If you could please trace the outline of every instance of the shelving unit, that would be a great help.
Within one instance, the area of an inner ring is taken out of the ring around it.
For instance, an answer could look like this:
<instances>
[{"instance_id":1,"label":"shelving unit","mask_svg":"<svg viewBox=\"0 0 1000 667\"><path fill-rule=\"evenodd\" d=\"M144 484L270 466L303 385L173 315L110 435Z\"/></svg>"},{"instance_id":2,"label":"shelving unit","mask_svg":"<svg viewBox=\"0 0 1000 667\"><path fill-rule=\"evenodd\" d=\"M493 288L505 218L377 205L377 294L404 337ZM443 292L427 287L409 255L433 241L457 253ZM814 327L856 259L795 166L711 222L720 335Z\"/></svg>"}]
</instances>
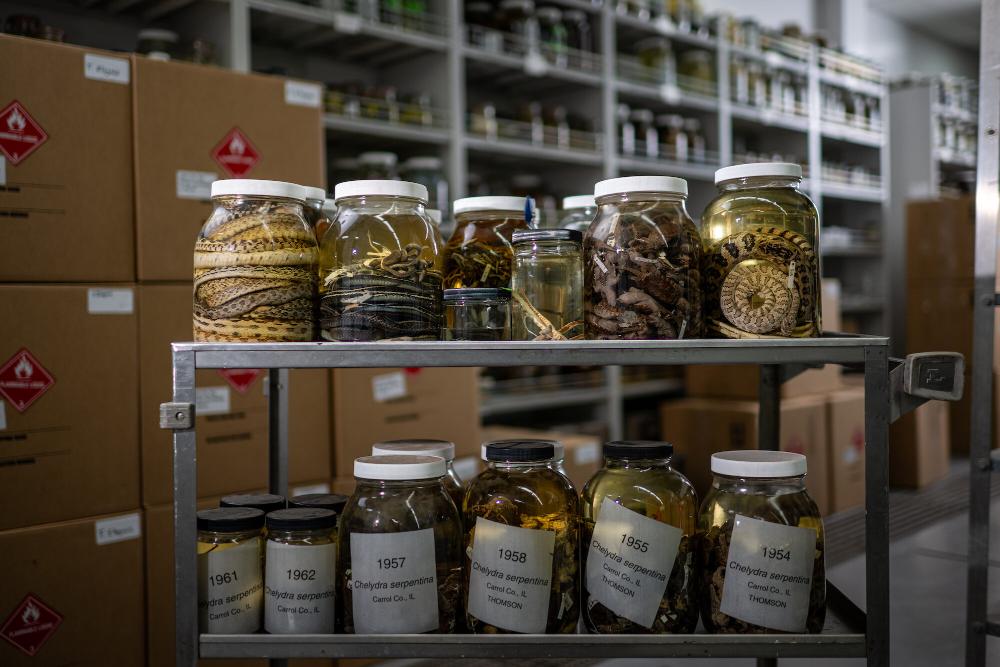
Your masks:
<instances>
[{"instance_id":1,"label":"shelving unit","mask_svg":"<svg viewBox=\"0 0 1000 667\"><path fill-rule=\"evenodd\" d=\"M888 338L833 335L815 339L644 341L622 343L599 341L484 343L472 342L293 343L253 344L173 343L173 402L161 405L161 427L173 430L176 622L177 667L194 667L198 658L268 658L315 657L424 658L735 657L757 657L762 665L773 665L775 659L789 657L866 657L870 666L889 667L888 457L887 442L889 419L918 405L922 400L902 393L903 367L888 358ZM774 445L780 425L780 380L809 365L834 363L864 368L866 393L866 615L830 584L825 631L819 634L611 636L483 635L296 635L202 635L198 633L196 538L196 440L194 426L195 370L201 368L269 368L269 487L274 494L288 491L288 369L405 366L431 367L552 365L647 366L716 363L761 364L759 442Z\"/></svg>"}]
</instances>

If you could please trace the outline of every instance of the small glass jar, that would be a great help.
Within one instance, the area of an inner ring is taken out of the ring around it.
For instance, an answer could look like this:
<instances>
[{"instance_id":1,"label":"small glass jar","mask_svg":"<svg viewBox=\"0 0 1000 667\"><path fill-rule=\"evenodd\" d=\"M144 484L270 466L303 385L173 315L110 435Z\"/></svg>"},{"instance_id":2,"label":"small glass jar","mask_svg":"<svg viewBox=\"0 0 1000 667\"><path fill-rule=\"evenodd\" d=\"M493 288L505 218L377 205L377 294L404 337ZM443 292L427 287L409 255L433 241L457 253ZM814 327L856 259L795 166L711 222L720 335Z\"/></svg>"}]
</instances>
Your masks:
<instances>
[{"instance_id":1,"label":"small glass jar","mask_svg":"<svg viewBox=\"0 0 1000 667\"><path fill-rule=\"evenodd\" d=\"M346 507L340 523L338 567L344 614L344 632L352 634L454 633L460 620L462 580L461 515L441 482L446 473L446 463L441 457L405 455L364 457L356 459L354 469L357 486Z\"/></svg>"},{"instance_id":2,"label":"small glass jar","mask_svg":"<svg viewBox=\"0 0 1000 667\"><path fill-rule=\"evenodd\" d=\"M293 497L288 500L288 508L308 508L329 510L335 513L337 520L341 516L348 500L348 497L340 494L322 493L314 493L310 494L303 494Z\"/></svg>"},{"instance_id":3,"label":"small glass jar","mask_svg":"<svg viewBox=\"0 0 1000 667\"><path fill-rule=\"evenodd\" d=\"M640 176L604 180L595 185L595 195L599 208L598 215L585 238L584 259L586 334L588 338L612 340L645 339L671 340L701 337L703 331L701 309L701 242L694 224L686 211L687 181L672 177Z\"/></svg>"},{"instance_id":4,"label":"small glass jar","mask_svg":"<svg viewBox=\"0 0 1000 667\"><path fill-rule=\"evenodd\" d=\"M637 152L642 154L647 157L654 158L658 157L659 151L659 135L655 123L655 115L651 110L645 109L634 109L631 113L630 119L635 129Z\"/></svg>"},{"instance_id":5,"label":"small glass jar","mask_svg":"<svg viewBox=\"0 0 1000 667\"><path fill-rule=\"evenodd\" d=\"M397 169L398 158L396 154L388 151L368 151L360 154L357 159L360 172L360 178L368 180L395 180L397 177L396 167Z\"/></svg>"},{"instance_id":6,"label":"small glass jar","mask_svg":"<svg viewBox=\"0 0 1000 667\"><path fill-rule=\"evenodd\" d=\"M372 445L372 456L411 455L434 456L442 458L445 462L446 470L441 482L448 494L456 504L457 509L461 512L465 489L464 485L454 468L455 450L455 444L449 441L430 439L402 439L398 440L382 441Z\"/></svg>"},{"instance_id":7,"label":"small glass jar","mask_svg":"<svg viewBox=\"0 0 1000 667\"><path fill-rule=\"evenodd\" d=\"M521 197L499 196L463 198L455 201L453 207L457 226L445 246L445 288L489 287L498 288L509 288L511 284L512 256L511 238L514 231L529 228L525 216L525 199Z\"/></svg>"},{"instance_id":8,"label":"small glass jar","mask_svg":"<svg viewBox=\"0 0 1000 667\"><path fill-rule=\"evenodd\" d=\"M332 634L335 630L336 561L337 555L336 512L314 507L298 507L271 512L266 517L267 536L265 546L264 631L271 634Z\"/></svg>"},{"instance_id":9,"label":"small glass jar","mask_svg":"<svg viewBox=\"0 0 1000 667\"><path fill-rule=\"evenodd\" d=\"M514 263L512 282L512 340L557 340L580 339L583 335L583 265L581 251L583 233L566 229L520 230L513 235Z\"/></svg>"},{"instance_id":10,"label":"small glass jar","mask_svg":"<svg viewBox=\"0 0 1000 667\"><path fill-rule=\"evenodd\" d=\"M578 231L582 234L586 232L596 215L597 209L593 195L575 195L564 198L562 202L563 215L558 224L559 228Z\"/></svg>"},{"instance_id":11,"label":"small glass jar","mask_svg":"<svg viewBox=\"0 0 1000 667\"><path fill-rule=\"evenodd\" d=\"M689 153L689 143L687 137L683 132L684 118L677 114L661 114L657 119L657 124L660 129L659 136L663 149L663 153L666 158L678 161L687 161Z\"/></svg>"},{"instance_id":12,"label":"small glass jar","mask_svg":"<svg viewBox=\"0 0 1000 667\"><path fill-rule=\"evenodd\" d=\"M704 308L708 327L713 334L729 338L815 337L821 334L819 233L819 214L809 198L798 189L802 175L801 166L790 163L756 163L722 168L715 173L715 180L719 193L703 212L700 228L705 247L702 271L705 290Z\"/></svg>"},{"instance_id":13,"label":"small glass jar","mask_svg":"<svg viewBox=\"0 0 1000 667\"><path fill-rule=\"evenodd\" d=\"M470 483L465 499L466 555L467 626L475 634L521 633L575 634L579 613L579 500L570 480L552 468L554 449L549 441L508 440L487 443L484 448L487 468Z\"/></svg>"},{"instance_id":14,"label":"small glass jar","mask_svg":"<svg viewBox=\"0 0 1000 667\"><path fill-rule=\"evenodd\" d=\"M197 512L197 525L198 604L200 632L208 634L247 634L257 632L261 625L263 601L263 582L262 573L264 512L250 507L221 507Z\"/></svg>"},{"instance_id":15,"label":"small glass jar","mask_svg":"<svg viewBox=\"0 0 1000 667\"><path fill-rule=\"evenodd\" d=\"M687 152L687 159L697 162L706 162L706 140L701 128L701 122L696 118L686 118L683 122L683 134L686 138Z\"/></svg>"},{"instance_id":16,"label":"small glass jar","mask_svg":"<svg viewBox=\"0 0 1000 667\"><path fill-rule=\"evenodd\" d=\"M694 633L698 618L694 561L696 541L698 502L691 482L671 467L672 445L663 442L621 441L604 444L604 467L589 480L582 493L583 531L583 618L589 631L606 634ZM631 562L640 566L631 573L618 565L623 562Z\"/></svg>"},{"instance_id":17,"label":"small glass jar","mask_svg":"<svg viewBox=\"0 0 1000 667\"><path fill-rule=\"evenodd\" d=\"M699 528L701 532L699 562L702 578L699 595L702 621L709 632L720 633L821 632L825 618L826 595L824 526L817 506L805 489L806 456L790 452L742 450L712 454L713 484L700 509Z\"/></svg>"},{"instance_id":18,"label":"small glass jar","mask_svg":"<svg viewBox=\"0 0 1000 667\"><path fill-rule=\"evenodd\" d=\"M404 338L415 340L438 340L441 324L442 259L440 233L426 212L427 190L423 185L402 181L364 180L337 184L335 191L337 213L322 243L320 255L320 328L323 339L337 341L371 341Z\"/></svg>"},{"instance_id":19,"label":"small glass jar","mask_svg":"<svg viewBox=\"0 0 1000 667\"><path fill-rule=\"evenodd\" d=\"M315 236L305 219L305 190L299 185L275 181L232 179L213 182L211 190L213 211L199 233L194 249L193 329L195 342L252 342L311 341L314 336L314 303L316 292L317 245Z\"/></svg>"},{"instance_id":20,"label":"small glass jar","mask_svg":"<svg viewBox=\"0 0 1000 667\"><path fill-rule=\"evenodd\" d=\"M324 213L324 204L326 200L326 193L323 188L308 186L303 186L306 198L306 205L303 210L305 215L306 221L309 226L315 233L317 228Z\"/></svg>"},{"instance_id":21,"label":"small glass jar","mask_svg":"<svg viewBox=\"0 0 1000 667\"><path fill-rule=\"evenodd\" d=\"M176 58L179 54L179 37L177 33L171 30L151 28L140 30L137 36L137 42L136 53L145 55L151 59L166 61Z\"/></svg>"},{"instance_id":22,"label":"small glass jar","mask_svg":"<svg viewBox=\"0 0 1000 667\"><path fill-rule=\"evenodd\" d=\"M248 493L246 494L232 494L222 497L220 501L220 507L243 507L259 509L266 514L270 512L287 508L286 499L281 495L265 493Z\"/></svg>"},{"instance_id":23,"label":"small glass jar","mask_svg":"<svg viewBox=\"0 0 1000 667\"><path fill-rule=\"evenodd\" d=\"M443 290L444 325L442 339L447 340L484 341L498 341L511 340L511 291L505 288L463 288Z\"/></svg>"}]
</instances>

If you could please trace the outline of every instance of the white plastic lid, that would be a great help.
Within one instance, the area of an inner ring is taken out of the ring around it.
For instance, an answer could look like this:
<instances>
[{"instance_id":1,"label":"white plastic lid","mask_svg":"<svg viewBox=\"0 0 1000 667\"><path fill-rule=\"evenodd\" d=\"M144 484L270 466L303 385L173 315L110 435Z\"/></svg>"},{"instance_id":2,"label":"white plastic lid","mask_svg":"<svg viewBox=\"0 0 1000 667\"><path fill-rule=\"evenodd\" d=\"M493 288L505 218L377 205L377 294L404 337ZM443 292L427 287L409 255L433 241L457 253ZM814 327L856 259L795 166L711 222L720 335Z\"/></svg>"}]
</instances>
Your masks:
<instances>
[{"instance_id":1,"label":"white plastic lid","mask_svg":"<svg viewBox=\"0 0 1000 667\"><path fill-rule=\"evenodd\" d=\"M562 202L562 208L565 210L572 209L591 208L596 207L595 197L592 195L576 195L565 197Z\"/></svg>"},{"instance_id":2,"label":"white plastic lid","mask_svg":"<svg viewBox=\"0 0 1000 667\"><path fill-rule=\"evenodd\" d=\"M372 456L411 454L440 457L450 462L455 459L455 447L454 443L442 440L426 439L411 439L409 440L398 440L379 442L372 446Z\"/></svg>"},{"instance_id":3,"label":"white plastic lid","mask_svg":"<svg viewBox=\"0 0 1000 667\"><path fill-rule=\"evenodd\" d=\"M728 166L715 171L715 183L736 179L763 176L775 176L802 179L802 168L799 164L780 162L759 162L755 163Z\"/></svg>"},{"instance_id":4,"label":"white plastic lid","mask_svg":"<svg viewBox=\"0 0 1000 667\"><path fill-rule=\"evenodd\" d=\"M739 450L713 454L711 458L711 469L713 473L734 477L749 478L769 478L794 477L806 474L807 470L807 461L805 455L790 452L761 450Z\"/></svg>"},{"instance_id":5,"label":"white plastic lid","mask_svg":"<svg viewBox=\"0 0 1000 667\"><path fill-rule=\"evenodd\" d=\"M361 153L357 159L359 164L378 164L388 166L396 166L398 159L397 154L386 151L370 151Z\"/></svg>"},{"instance_id":6,"label":"white plastic lid","mask_svg":"<svg viewBox=\"0 0 1000 667\"><path fill-rule=\"evenodd\" d=\"M212 182L211 197L240 195L288 198L304 202L306 201L306 188L293 183L279 181L248 179L225 179Z\"/></svg>"},{"instance_id":7,"label":"white plastic lid","mask_svg":"<svg viewBox=\"0 0 1000 667\"><path fill-rule=\"evenodd\" d=\"M391 481L420 480L440 477L446 475L446 463L444 459L437 456L415 455L385 455L381 456L368 456L355 459L354 468L354 476L358 478Z\"/></svg>"},{"instance_id":8,"label":"white plastic lid","mask_svg":"<svg viewBox=\"0 0 1000 667\"><path fill-rule=\"evenodd\" d=\"M636 176L615 178L601 181L595 185L594 193L595 199L610 195L639 192L658 192L676 194L687 196L688 192L687 181L681 178L666 176Z\"/></svg>"},{"instance_id":9,"label":"white plastic lid","mask_svg":"<svg viewBox=\"0 0 1000 667\"><path fill-rule=\"evenodd\" d=\"M442 212L437 209L425 209L432 222L437 225L440 225L442 220Z\"/></svg>"},{"instance_id":10,"label":"white plastic lid","mask_svg":"<svg viewBox=\"0 0 1000 667\"><path fill-rule=\"evenodd\" d=\"M526 198L522 197L506 196L481 196L458 199L453 204L453 211L456 215L472 211L493 211L491 210L519 212L523 214Z\"/></svg>"},{"instance_id":11,"label":"white plastic lid","mask_svg":"<svg viewBox=\"0 0 1000 667\"><path fill-rule=\"evenodd\" d=\"M426 187L420 184L405 181L389 180L357 180L340 183L335 186L334 200L338 201L347 197L370 196L391 196L417 199L426 204L428 200L428 192Z\"/></svg>"},{"instance_id":12,"label":"white plastic lid","mask_svg":"<svg viewBox=\"0 0 1000 667\"><path fill-rule=\"evenodd\" d=\"M137 37L140 40L153 40L174 43L178 42L179 38L178 33L170 30L154 28L147 28L139 31Z\"/></svg>"},{"instance_id":13,"label":"white plastic lid","mask_svg":"<svg viewBox=\"0 0 1000 667\"><path fill-rule=\"evenodd\" d=\"M417 156L408 159L402 164L402 169L407 170L412 169L416 169L436 171L442 168L443 163L440 158L432 156Z\"/></svg>"},{"instance_id":14,"label":"white plastic lid","mask_svg":"<svg viewBox=\"0 0 1000 667\"><path fill-rule=\"evenodd\" d=\"M321 202L325 200L327 196L326 191L322 188L310 186L302 186L305 191L307 201L314 202Z\"/></svg>"}]
</instances>

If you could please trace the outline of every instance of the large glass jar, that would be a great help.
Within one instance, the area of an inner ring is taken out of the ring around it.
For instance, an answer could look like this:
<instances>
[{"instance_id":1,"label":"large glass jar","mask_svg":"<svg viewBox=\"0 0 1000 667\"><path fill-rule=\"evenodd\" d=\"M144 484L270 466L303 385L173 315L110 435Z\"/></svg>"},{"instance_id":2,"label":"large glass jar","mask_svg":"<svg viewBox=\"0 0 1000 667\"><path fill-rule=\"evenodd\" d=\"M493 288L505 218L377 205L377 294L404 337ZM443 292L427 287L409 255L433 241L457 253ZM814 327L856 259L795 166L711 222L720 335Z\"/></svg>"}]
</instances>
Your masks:
<instances>
[{"instance_id":1,"label":"large glass jar","mask_svg":"<svg viewBox=\"0 0 1000 667\"><path fill-rule=\"evenodd\" d=\"M510 288L511 283L512 256L511 237L514 231L528 227L525 217L525 199L521 197L499 196L463 198L455 201L453 206L456 222L456 226L445 248L445 288L488 287Z\"/></svg>"},{"instance_id":2,"label":"large glass jar","mask_svg":"<svg viewBox=\"0 0 1000 667\"><path fill-rule=\"evenodd\" d=\"M197 518L198 607L200 632L211 634L244 634L258 632L261 624L263 600L262 572L264 511L247 507L224 507L199 511Z\"/></svg>"},{"instance_id":3,"label":"large glass jar","mask_svg":"<svg viewBox=\"0 0 1000 667\"><path fill-rule=\"evenodd\" d=\"M562 203L563 215L558 224L559 228L573 230L585 233L596 216L597 208L593 195L576 195L563 198Z\"/></svg>"},{"instance_id":4,"label":"large glass jar","mask_svg":"<svg viewBox=\"0 0 1000 667\"><path fill-rule=\"evenodd\" d=\"M513 233L514 265L512 284L512 340L555 340L578 339L583 338L583 265L581 251L582 233L567 229L549 229L545 230L524 230Z\"/></svg>"},{"instance_id":5,"label":"large glass jar","mask_svg":"<svg viewBox=\"0 0 1000 667\"><path fill-rule=\"evenodd\" d=\"M415 340L435 340L439 338L441 319L442 260L439 231L426 213L427 190L423 185L401 181L369 180L340 183L335 190L337 214L321 244L320 261L320 328L323 339L337 341L363 341L388 340L405 337Z\"/></svg>"},{"instance_id":6,"label":"large glass jar","mask_svg":"<svg viewBox=\"0 0 1000 667\"><path fill-rule=\"evenodd\" d=\"M608 442L604 446L605 465L589 480L582 493L583 618L589 631L610 634L635 633L689 633L694 631L698 618L696 594L695 555L698 503L691 482L671 467L672 445L662 442Z\"/></svg>"},{"instance_id":7,"label":"large glass jar","mask_svg":"<svg viewBox=\"0 0 1000 667\"><path fill-rule=\"evenodd\" d=\"M825 619L826 589L824 552L825 538L823 523L817 506L806 490L804 479L807 469L806 456L789 452L742 450L713 454L710 465L714 476L712 486L701 507L699 521L701 535L700 564L702 579L699 596L702 621L709 632L726 633L806 632L820 633Z\"/></svg>"},{"instance_id":8,"label":"large glass jar","mask_svg":"<svg viewBox=\"0 0 1000 667\"><path fill-rule=\"evenodd\" d=\"M599 212L584 240L586 331L588 339L677 339L696 338L702 336L700 260L701 242L694 224L686 211L687 181L671 177L640 176L605 180L594 186Z\"/></svg>"},{"instance_id":9,"label":"large glass jar","mask_svg":"<svg viewBox=\"0 0 1000 667\"><path fill-rule=\"evenodd\" d=\"M553 445L546 441L493 441L485 446L486 469L470 483L464 505L467 565L466 582L467 622L472 633L575 633L580 608L578 555L579 541L579 500L571 481L552 467Z\"/></svg>"},{"instance_id":10,"label":"large glass jar","mask_svg":"<svg viewBox=\"0 0 1000 667\"><path fill-rule=\"evenodd\" d=\"M332 510L302 507L273 511L266 516L267 537L265 547L264 630L271 634L332 634L335 629L335 606L337 543L336 522L337 516Z\"/></svg>"},{"instance_id":11,"label":"large glass jar","mask_svg":"<svg viewBox=\"0 0 1000 667\"><path fill-rule=\"evenodd\" d=\"M444 290L443 296L444 324L442 338L446 340L487 341L511 340L511 291L505 288L462 288Z\"/></svg>"},{"instance_id":12,"label":"large glass jar","mask_svg":"<svg viewBox=\"0 0 1000 667\"><path fill-rule=\"evenodd\" d=\"M821 310L819 286L820 260L818 253L819 219L815 205L798 188L802 176L801 167L790 163L755 163L718 169L714 178L720 193L703 211L700 229L705 248L702 271L705 291L704 303L707 328L715 335L730 338L814 337L821 334Z\"/></svg>"},{"instance_id":13,"label":"large glass jar","mask_svg":"<svg viewBox=\"0 0 1000 667\"><path fill-rule=\"evenodd\" d=\"M362 457L355 460L354 470L357 485L340 521L338 567L344 618L343 628L345 633L374 634L453 633L460 622L462 579L462 531L459 511L441 483L446 471L445 461L439 457L404 455Z\"/></svg>"},{"instance_id":14,"label":"large glass jar","mask_svg":"<svg viewBox=\"0 0 1000 667\"><path fill-rule=\"evenodd\" d=\"M193 328L195 342L253 342L312 341L314 336L314 301L316 293L317 246L315 237L305 218L305 190L300 186L286 182L239 179L215 181L211 189L214 210L201 229L194 250Z\"/></svg>"},{"instance_id":15,"label":"large glass jar","mask_svg":"<svg viewBox=\"0 0 1000 667\"><path fill-rule=\"evenodd\" d=\"M453 464L455 457L455 444L449 441L430 439L400 439L375 443L372 448L372 456L410 455L433 456L442 458L445 462L445 475L440 479L443 486L458 508L462 507L465 489L462 481L455 470Z\"/></svg>"}]
</instances>

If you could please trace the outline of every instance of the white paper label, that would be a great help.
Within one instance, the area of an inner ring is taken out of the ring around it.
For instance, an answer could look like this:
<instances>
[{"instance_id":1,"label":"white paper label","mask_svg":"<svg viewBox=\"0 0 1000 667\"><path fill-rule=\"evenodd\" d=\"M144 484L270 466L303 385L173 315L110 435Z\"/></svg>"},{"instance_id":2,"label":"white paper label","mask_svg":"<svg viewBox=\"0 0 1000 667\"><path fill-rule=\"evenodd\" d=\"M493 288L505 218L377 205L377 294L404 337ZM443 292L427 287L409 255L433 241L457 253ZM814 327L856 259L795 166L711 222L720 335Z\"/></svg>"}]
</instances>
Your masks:
<instances>
[{"instance_id":1,"label":"white paper label","mask_svg":"<svg viewBox=\"0 0 1000 667\"><path fill-rule=\"evenodd\" d=\"M616 614L647 628L652 627L669 579L683 534L681 530L623 507L609 498L604 498L589 547L585 580L585 584L591 596Z\"/></svg>"},{"instance_id":2,"label":"white paper label","mask_svg":"<svg viewBox=\"0 0 1000 667\"><path fill-rule=\"evenodd\" d=\"M360 33L362 26L361 18L357 15L340 12L334 14L334 26L337 31L346 34L356 34Z\"/></svg>"},{"instance_id":3,"label":"white paper label","mask_svg":"<svg viewBox=\"0 0 1000 667\"><path fill-rule=\"evenodd\" d=\"M5 402L2 400L0 400L0 430L3 430L7 428Z\"/></svg>"},{"instance_id":4,"label":"white paper label","mask_svg":"<svg viewBox=\"0 0 1000 667\"><path fill-rule=\"evenodd\" d=\"M229 386L218 386L214 387L200 387L196 388L196 415L202 415L226 414L230 411L230 400L231 394Z\"/></svg>"},{"instance_id":5,"label":"white paper label","mask_svg":"<svg viewBox=\"0 0 1000 667\"><path fill-rule=\"evenodd\" d=\"M95 540L97 545L101 546L140 538L142 534L141 527L141 521L139 513L130 514L101 520L95 522Z\"/></svg>"},{"instance_id":6,"label":"white paper label","mask_svg":"<svg viewBox=\"0 0 1000 667\"><path fill-rule=\"evenodd\" d=\"M256 632L260 626L263 597L263 585L261 573L260 538L255 538L231 548L213 550L198 556L198 599L200 632L212 634L243 634Z\"/></svg>"},{"instance_id":7,"label":"white paper label","mask_svg":"<svg viewBox=\"0 0 1000 667\"><path fill-rule=\"evenodd\" d=\"M123 58L111 57L87 53L84 59L84 74L86 78L95 80L126 84L130 82L130 61Z\"/></svg>"},{"instance_id":8,"label":"white paper label","mask_svg":"<svg viewBox=\"0 0 1000 667\"><path fill-rule=\"evenodd\" d=\"M330 493L330 487L329 483L315 483L317 484L302 485L294 487L293 486L291 495L292 497L301 495L314 494L326 494Z\"/></svg>"},{"instance_id":9,"label":"white paper label","mask_svg":"<svg viewBox=\"0 0 1000 667\"><path fill-rule=\"evenodd\" d=\"M453 464L453 468L458 476L464 481L470 480L478 474L479 465L477 457L471 456L454 458Z\"/></svg>"},{"instance_id":10,"label":"white paper label","mask_svg":"<svg viewBox=\"0 0 1000 667\"><path fill-rule=\"evenodd\" d=\"M322 100L322 88L317 84L308 83L293 81L286 81L284 91L285 103L290 105L311 108L320 108Z\"/></svg>"},{"instance_id":11,"label":"white paper label","mask_svg":"<svg viewBox=\"0 0 1000 667\"><path fill-rule=\"evenodd\" d=\"M805 632L810 597L815 554L816 532L812 529L787 526L736 515L730 545L720 610L724 614L765 628L793 632Z\"/></svg>"},{"instance_id":12,"label":"white paper label","mask_svg":"<svg viewBox=\"0 0 1000 667\"><path fill-rule=\"evenodd\" d=\"M103 288L89 288L87 292L87 310L89 314L132 314L134 310L134 294L132 289L126 288L107 289Z\"/></svg>"},{"instance_id":13,"label":"white paper label","mask_svg":"<svg viewBox=\"0 0 1000 667\"><path fill-rule=\"evenodd\" d=\"M542 54L534 50L530 50L527 54L524 61L524 70L527 75L538 77L546 75L549 70L549 66L548 62Z\"/></svg>"},{"instance_id":14,"label":"white paper label","mask_svg":"<svg viewBox=\"0 0 1000 667\"><path fill-rule=\"evenodd\" d=\"M351 554L351 583L354 632L358 634L398 634L421 633L439 629L434 534L432 528L414 531L374 534L352 533L350 542Z\"/></svg>"},{"instance_id":15,"label":"white paper label","mask_svg":"<svg viewBox=\"0 0 1000 667\"><path fill-rule=\"evenodd\" d=\"M4 156L0 155L0 186L6 185L6 160Z\"/></svg>"},{"instance_id":16,"label":"white paper label","mask_svg":"<svg viewBox=\"0 0 1000 667\"><path fill-rule=\"evenodd\" d=\"M589 442L579 446L573 450L573 460L576 465L586 465L598 461L600 457L600 447L598 441Z\"/></svg>"},{"instance_id":17,"label":"white paper label","mask_svg":"<svg viewBox=\"0 0 1000 667\"><path fill-rule=\"evenodd\" d=\"M211 186L214 181L218 179L217 175L213 172L208 172L185 170L176 170L176 196L181 199L204 200L209 200L211 197Z\"/></svg>"},{"instance_id":18,"label":"white paper label","mask_svg":"<svg viewBox=\"0 0 1000 667\"><path fill-rule=\"evenodd\" d=\"M675 105L680 103L681 99L680 89L675 84L663 84L660 88L660 96L663 101L668 104Z\"/></svg>"},{"instance_id":19,"label":"white paper label","mask_svg":"<svg viewBox=\"0 0 1000 667\"><path fill-rule=\"evenodd\" d=\"M468 598L468 612L484 622L506 630L523 633L544 633L546 629L550 596L555 535L554 531L527 529L509 526L478 517L476 521Z\"/></svg>"},{"instance_id":20,"label":"white paper label","mask_svg":"<svg viewBox=\"0 0 1000 667\"><path fill-rule=\"evenodd\" d=\"M373 397L376 402L385 402L399 398L405 397L407 393L405 376L403 372L396 372L374 376L372 379L372 385Z\"/></svg>"},{"instance_id":21,"label":"white paper label","mask_svg":"<svg viewBox=\"0 0 1000 667\"><path fill-rule=\"evenodd\" d=\"M264 594L264 625L266 632L274 634L330 634L334 633L336 566L336 544L312 545L290 545L268 540L266 544L266 576Z\"/></svg>"}]
</instances>

